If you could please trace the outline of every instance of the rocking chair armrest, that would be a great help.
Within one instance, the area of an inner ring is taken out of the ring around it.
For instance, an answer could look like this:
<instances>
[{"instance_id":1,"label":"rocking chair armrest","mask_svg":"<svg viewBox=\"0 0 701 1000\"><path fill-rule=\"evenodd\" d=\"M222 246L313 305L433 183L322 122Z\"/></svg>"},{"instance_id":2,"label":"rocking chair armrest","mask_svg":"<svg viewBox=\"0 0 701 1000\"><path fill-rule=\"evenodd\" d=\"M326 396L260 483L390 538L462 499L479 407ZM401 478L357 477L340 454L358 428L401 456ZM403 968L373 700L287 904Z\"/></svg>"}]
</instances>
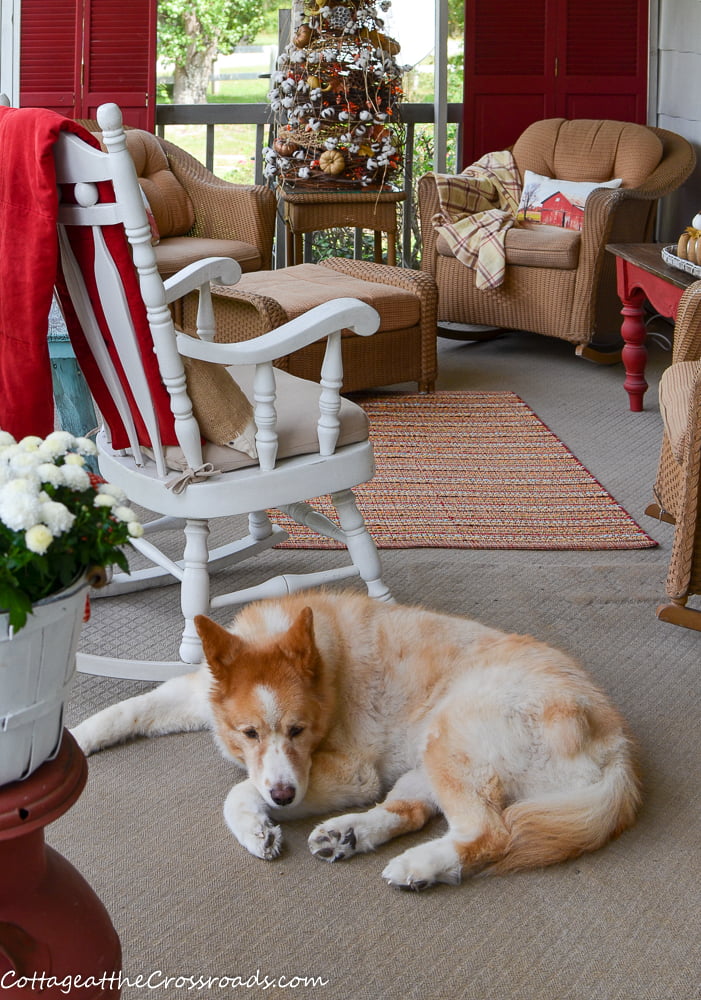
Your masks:
<instances>
[{"instance_id":1,"label":"rocking chair armrest","mask_svg":"<svg viewBox=\"0 0 701 1000\"><path fill-rule=\"evenodd\" d=\"M210 257L191 263L163 282L166 293L166 302L171 303L189 293L197 290L204 285L212 282L223 285L233 285L238 281L241 275L240 265L230 257Z\"/></svg>"},{"instance_id":2,"label":"rocking chair armrest","mask_svg":"<svg viewBox=\"0 0 701 1000\"><path fill-rule=\"evenodd\" d=\"M217 343L204 341L179 333L176 337L177 346L181 355L214 363L229 365L259 364L276 360L290 353L344 329L349 329L362 336L372 335L379 329L380 316L375 309L355 298L339 298L317 306L300 316L271 331L252 340L234 343Z\"/></svg>"}]
</instances>

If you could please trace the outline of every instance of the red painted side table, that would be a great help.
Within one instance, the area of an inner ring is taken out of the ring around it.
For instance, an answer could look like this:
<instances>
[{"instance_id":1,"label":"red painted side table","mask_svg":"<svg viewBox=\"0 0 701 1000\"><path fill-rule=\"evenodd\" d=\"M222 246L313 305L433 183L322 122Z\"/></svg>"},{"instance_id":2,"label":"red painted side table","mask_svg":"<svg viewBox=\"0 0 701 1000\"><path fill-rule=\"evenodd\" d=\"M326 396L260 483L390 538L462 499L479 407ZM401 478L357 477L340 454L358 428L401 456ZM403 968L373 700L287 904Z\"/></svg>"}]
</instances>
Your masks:
<instances>
[{"instance_id":1,"label":"red painted side table","mask_svg":"<svg viewBox=\"0 0 701 1000\"><path fill-rule=\"evenodd\" d=\"M660 315L675 320L679 301L684 291L698 279L684 271L667 265L660 254L665 244L649 244L609 244L606 249L616 256L617 278L617 290L623 306L621 310L623 318L621 333L624 343L622 358L626 374L624 386L629 396L631 411L638 412L643 411L643 396L648 387L644 377L647 357L643 304L646 298Z\"/></svg>"},{"instance_id":2,"label":"red painted side table","mask_svg":"<svg viewBox=\"0 0 701 1000\"><path fill-rule=\"evenodd\" d=\"M70 734L65 729L59 755L36 770L29 778L0 786L0 996L10 998L38 996L52 1000L69 996L89 1000L120 995L121 946L106 909L86 881L66 859L44 843L44 827L66 812L80 796L87 778L87 761Z\"/></svg>"}]
</instances>

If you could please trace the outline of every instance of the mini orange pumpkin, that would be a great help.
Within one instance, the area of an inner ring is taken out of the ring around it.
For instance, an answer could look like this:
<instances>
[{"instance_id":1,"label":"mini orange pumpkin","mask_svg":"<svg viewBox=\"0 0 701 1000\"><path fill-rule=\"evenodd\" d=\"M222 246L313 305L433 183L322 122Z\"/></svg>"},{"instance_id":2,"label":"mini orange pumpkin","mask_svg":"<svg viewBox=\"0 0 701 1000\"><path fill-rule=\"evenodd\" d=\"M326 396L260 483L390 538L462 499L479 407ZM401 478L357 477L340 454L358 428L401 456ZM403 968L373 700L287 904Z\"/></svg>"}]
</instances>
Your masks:
<instances>
[{"instance_id":1,"label":"mini orange pumpkin","mask_svg":"<svg viewBox=\"0 0 701 1000\"><path fill-rule=\"evenodd\" d=\"M299 48L305 48L309 43L312 36L312 30L309 24L300 24L293 37L293 44Z\"/></svg>"},{"instance_id":2,"label":"mini orange pumpkin","mask_svg":"<svg viewBox=\"0 0 701 1000\"><path fill-rule=\"evenodd\" d=\"M282 138L278 138L274 140L273 147L276 152L280 155L290 157L299 147L293 141Z\"/></svg>"}]
</instances>

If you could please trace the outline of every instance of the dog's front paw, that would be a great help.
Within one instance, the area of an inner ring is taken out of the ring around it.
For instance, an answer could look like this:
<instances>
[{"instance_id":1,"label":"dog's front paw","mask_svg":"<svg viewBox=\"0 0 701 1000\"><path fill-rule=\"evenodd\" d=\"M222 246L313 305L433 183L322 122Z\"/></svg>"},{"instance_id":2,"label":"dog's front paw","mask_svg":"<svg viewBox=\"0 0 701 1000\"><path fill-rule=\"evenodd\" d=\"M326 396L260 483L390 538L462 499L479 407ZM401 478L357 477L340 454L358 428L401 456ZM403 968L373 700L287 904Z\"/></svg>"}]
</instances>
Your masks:
<instances>
[{"instance_id":1,"label":"dog's front paw","mask_svg":"<svg viewBox=\"0 0 701 1000\"><path fill-rule=\"evenodd\" d=\"M390 885L396 888L418 891L425 889L437 883L458 884L461 879L461 866L455 850L450 842L444 839L439 839L408 850L393 859L385 868L382 875Z\"/></svg>"},{"instance_id":2,"label":"dog's front paw","mask_svg":"<svg viewBox=\"0 0 701 1000\"><path fill-rule=\"evenodd\" d=\"M331 862L345 859L358 852L358 844L356 834L353 826L343 826L336 821L331 821L318 826L307 839L311 853L324 860Z\"/></svg>"},{"instance_id":3,"label":"dog's front paw","mask_svg":"<svg viewBox=\"0 0 701 1000\"><path fill-rule=\"evenodd\" d=\"M85 755L88 756L104 748L107 744L107 740L100 734L99 727L95 725L92 719L87 719L69 731L72 735Z\"/></svg>"},{"instance_id":4,"label":"dog's front paw","mask_svg":"<svg viewBox=\"0 0 701 1000\"><path fill-rule=\"evenodd\" d=\"M241 824L233 831L241 844L253 855L267 861L273 860L281 854L283 840L281 828L266 817L262 819L258 817L252 817L250 823L245 825Z\"/></svg>"}]
</instances>

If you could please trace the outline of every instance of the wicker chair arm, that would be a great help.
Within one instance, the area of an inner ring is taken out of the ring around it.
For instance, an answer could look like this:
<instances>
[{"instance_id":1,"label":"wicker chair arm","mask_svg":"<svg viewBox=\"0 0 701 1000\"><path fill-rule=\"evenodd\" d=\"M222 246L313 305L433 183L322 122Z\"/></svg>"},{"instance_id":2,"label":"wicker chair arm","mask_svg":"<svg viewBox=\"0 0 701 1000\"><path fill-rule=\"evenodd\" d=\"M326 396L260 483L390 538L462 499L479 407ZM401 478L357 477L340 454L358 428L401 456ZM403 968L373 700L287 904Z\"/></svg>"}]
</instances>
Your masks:
<instances>
[{"instance_id":1,"label":"wicker chair arm","mask_svg":"<svg viewBox=\"0 0 701 1000\"><path fill-rule=\"evenodd\" d=\"M701 356L701 281L695 281L683 294L679 304L675 325L672 363L698 360Z\"/></svg>"},{"instance_id":2,"label":"wicker chair arm","mask_svg":"<svg viewBox=\"0 0 701 1000\"><path fill-rule=\"evenodd\" d=\"M193 157L180 148L164 139L159 139L173 173L188 193L194 207L195 223L190 235L218 239L238 239L251 244L259 250L266 269L270 267L276 215L276 201L274 193L265 186L234 184L217 177Z\"/></svg>"},{"instance_id":3,"label":"wicker chair arm","mask_svg":"<svg viewBox=\"0 0 701 1000\"><path fill-rule=\"evenodd\" d=\"M659 165L646 181L636 189L630 189L633 196L653 198L658 199L674 191L691 175L696 163L696 155L693 147L686 139L677 134L661 128L650 128L660 138L663 144L663 156Z\"/></svg>"},{"instance_id":4,"label":"wicker chair arm","mask_svg":"<svg viewBox=\"0 0 701 1000\"><path fill-rule=\"evenodd\" d=\"M437 188L434 176L428 173L420 178L418 185L419 218L421 231L422 245L421 270L435 276L436 266L435 262L436 256L436 246L437 234L432 222L434 215L438 213L440 207Z\"/></svg>"}]
</instances>

